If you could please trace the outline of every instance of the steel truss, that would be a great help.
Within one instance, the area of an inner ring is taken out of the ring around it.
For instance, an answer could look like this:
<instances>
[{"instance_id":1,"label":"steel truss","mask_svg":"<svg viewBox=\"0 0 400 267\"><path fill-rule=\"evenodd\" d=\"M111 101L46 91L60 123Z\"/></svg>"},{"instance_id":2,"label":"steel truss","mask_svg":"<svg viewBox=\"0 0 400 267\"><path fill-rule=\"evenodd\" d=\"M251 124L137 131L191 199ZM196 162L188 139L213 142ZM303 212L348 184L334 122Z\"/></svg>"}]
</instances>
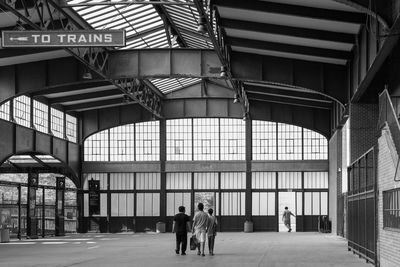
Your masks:
<instances>
[{"instance_id":1,"label":"steel truss","mask_svg":"<svg viewBox=\"0 0 400 267\"><path fill-rule=\"evenodd\" d=\"M196 7L199 13L200 18L199 25L202 19L208 35L219 58L223 66L221 66L221 72L225 70L227 79L229 81L235 92L236 96L241 104L244 111L244 115L246 119L249 114L249 102L242 81L234 80L231 72L230 59L230 54L224 39L221 29L215 21L215 16L214 11L212 6L205 7L202 0L193 0Z\"/></svg>"},{"instance_id":2,"label":"steel truss","mask_svg":"<svg viewBox=\"0 0 400 267\"><path fill-rule=\"evenodd\" d=\"M91 70L106 80L113 84L124 93L129 102L133 102L137 103L157 117L162 118L162 94L147 86L145 81L133 78L128 79L124 78L112 79L107 75L108 69L109 50L102 47L77 47L75 48L65 48L69 53ZM33 29L44 31L59 29L69 31L91 29L91 27L84 22L80 23L69 13L61 7L53 0L33 0L33 6L29 6L25 0L0 0L0 6L4 9L10 12L16 16L20 22L18 26L21 27L23 22ZM35 11L40 22L36 23L31 19L33 14L28 14L32 8ZM20 10L16 7L23 7Z\"/></svg>"}]
</instances>

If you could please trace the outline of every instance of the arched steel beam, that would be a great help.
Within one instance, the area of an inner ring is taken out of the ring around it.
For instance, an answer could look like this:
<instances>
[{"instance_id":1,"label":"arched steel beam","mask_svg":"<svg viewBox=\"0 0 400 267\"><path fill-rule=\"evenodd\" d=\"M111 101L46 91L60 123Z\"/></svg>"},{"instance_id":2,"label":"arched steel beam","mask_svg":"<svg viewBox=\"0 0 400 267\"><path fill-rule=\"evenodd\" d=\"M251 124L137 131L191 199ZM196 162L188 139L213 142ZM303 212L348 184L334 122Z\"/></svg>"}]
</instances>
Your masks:
<instances>
[{"instance_id":1,"label":"arched steel beam","mask_svg":"<svg viewBox=\"0 0 400 267\"><path fill-rule=\"evenodd\" d=\"M364 13L377 19L377 20L384 28L389 29L390 27L388 21L382 17L382 15L377 13L377 11L373 11L371 7L369 7L364 4L362 4L366 1L361 2L356 0L332 0L332 1L346 5L354 8ZM378 0L374 0L376 1Z\"/></svg>"},{"instance_id":2,"label":"arched steel beam","mask_svg":"<svg viewBox=\"0 0 400 267\"><path fill-rule=\"evenodd\" d=\"M39 132L33 129L27 128L5 120L0 120L0 163L4 162L8 158L13 155L31 153L45 155L50 155L57 159L65 165L64 167L68 167L70 173L79 181L78 178L80 166L79 162L80 152L79 144L70 142L66 140L60 139L50 135Z\"/></svg>"}]
</instances>

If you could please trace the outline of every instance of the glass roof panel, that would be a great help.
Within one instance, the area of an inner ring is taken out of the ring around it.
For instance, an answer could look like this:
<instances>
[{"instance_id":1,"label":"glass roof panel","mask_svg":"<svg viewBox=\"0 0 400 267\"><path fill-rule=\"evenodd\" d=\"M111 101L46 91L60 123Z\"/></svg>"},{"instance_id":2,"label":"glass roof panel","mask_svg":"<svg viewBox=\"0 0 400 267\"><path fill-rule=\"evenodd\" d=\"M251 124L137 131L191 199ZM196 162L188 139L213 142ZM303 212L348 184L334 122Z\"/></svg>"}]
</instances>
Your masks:
<instances>
[{"instance_id":1,"label":"glass roof panel","mask_svg":"<svg viewBox=\"0 0 400 267\"><path fill-rule=\"evenodd\" d=\"M115 3L119 1L99 0L67 0L67 3L71 5L76 4L81 4L81 6L73 6L72 8L95 29L122 29L126 30L128 40L126 47L117 49L138 48L149 48L168 47L168 40L163 25L163 21L152 4L139 4L127 1L120 1L120 5ZM160 30L152 33L154 35L146 34L141 35L142 32L146 32L155 28L159 28ZM152 38L158 39L158 42L154 42Z\"/></svg>"},{"instance_id":2,"label":"glass roof panel","mask_svg":"<svg viewBox=\"0 0 400 267\"><path fill-rule=\"evenodd\" d=\"M213 48L211 41L204 41L199 38L190 41L188 38L192 35L197 36L202 34L197 32L198 23L199 17L199 13L194 5L166 5L165 8L174 23L180 31L182 35L189 47L196 48ZM179 0L180 2L193 3L193 0ZM204 34L203 38L209 39L208 34ZM184 30L185 31L185 35L181 32Z\"/></svg>"},{"instance_id":3,"label":"glass roof panel","mask_svg":"<svg viewBox=\"0 0 400 267\"><path fill-rule=\"evenodd\" d=\"M199 83L202 80L199 78L168 78L166 79L152 79L150 80L153 84L159 88L161 92L165 94L174 91L178 90L193 84Z\"/></svg>"},{"instance_id":4,"label":"glass roof panel","mask_svg":"<svg viewBox=\"0 0 400 267\"><path fill-rule=\"evenodd\" d=\"M14 155L9 158L8 161L14 164L23 163L37 163L37 161L33 159L30 155Z\"/></svg>"},{"instance_id":5,"label":"glass roof panel","mask_svg":"<svg viewBox=\"0 0 400 267\"><path fill-rule=\"evenodd\" d=\"M162 18L153 5L144 3L134 3L127 0L66 0L68 4L77 6L71 6L75 11L95 29L99 29L103 30L110 29L124 29L126 34L126 46L117 48L118 50L133 49L160 48L179 47L179 45L170 31L167 35ZM174 27L178 30L188 47L195 48L213 48L212 44L207 34L202 34L197 31L199 14L192 0L163 0L163 1L179 3L179 5L163 5L162 11L166 12ZM198 82L202 79L172 79L156 79L151 81L162 93L167 93Z\"/></svg>"}]
</instances>

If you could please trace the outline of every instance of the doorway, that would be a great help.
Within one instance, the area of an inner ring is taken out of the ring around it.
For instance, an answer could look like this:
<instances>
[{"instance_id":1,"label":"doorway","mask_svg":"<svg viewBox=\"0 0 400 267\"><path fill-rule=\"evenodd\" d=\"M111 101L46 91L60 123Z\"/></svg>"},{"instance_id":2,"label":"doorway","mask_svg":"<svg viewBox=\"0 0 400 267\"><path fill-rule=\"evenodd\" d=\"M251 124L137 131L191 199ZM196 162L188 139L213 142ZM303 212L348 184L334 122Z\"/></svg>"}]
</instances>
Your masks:
<instances>
[{"instance_id":1,"label":"doorway","mask_svg":"<svg viewBox=\"0 0 400 267\"><path fill-rule=\"evenodd\" d=\"M297 214L296 209L296 192L278 192L278 231L281 232L287 232L288 230L284 224L282 220L282 215L285 209L285 207L288 207L291 212L295 215ZM296 232L296 219L295 217L291 217L291 224L292 232Z\"/></svg>"},{"instance_id":2,"label":"doorway","mask_svg":"<svg viewBox=\"0 0 400 267\"><path fill-rule=\"evenodd\" d=\"M199 203L203 203L204 205L204 211L208 213L208 209L212 208L214 211L214 215L216 215L218 214L217 209L218 206L217 201L218 201L217 194L216 192L195 192L194 205L194 214L198 210L197 207Z\"/></svg>"}]
</instances>

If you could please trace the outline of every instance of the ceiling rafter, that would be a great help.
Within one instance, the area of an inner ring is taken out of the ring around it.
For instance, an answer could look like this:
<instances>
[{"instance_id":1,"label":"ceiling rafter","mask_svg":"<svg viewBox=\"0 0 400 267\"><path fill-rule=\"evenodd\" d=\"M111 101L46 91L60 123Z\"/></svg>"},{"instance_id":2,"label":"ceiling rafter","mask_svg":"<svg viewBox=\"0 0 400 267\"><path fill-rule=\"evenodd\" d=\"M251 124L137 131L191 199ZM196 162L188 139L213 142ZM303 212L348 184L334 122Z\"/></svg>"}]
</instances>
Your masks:
<instances>
[{"instance_id":1,"label":"ceiling rafter","mask_svg":"<svg viewBox=\"0 0 400 267\"><path fill-rule=\"evenodd\" d=\"M157 2L160 2L160 0L151 0L151 2L154 2L154 8L160 16L162 18L164 17L163 21L165 22L163 23L167 23L166 27L170 27L172 31L173 30L177 37L176 41L180 47L188 47L188 45L181 33L179 28L177 27L169 14L164 6L162 5L157 4ZM168 35L167 31L166 34Z\"/></svg>"},{"instance_id":2,"label":"ceiling rafter","mask_svg":"<svg viewBox=\"0 0 400 267\"><path fill-rule=\"evenodd\" d=\"M88 81L80 81L72 83L65 84L57 86L52 86L44 88L40 90L36 90L28 94L32 97L40 96L45 95L57 94L61 93L70 92L79 93L79 91L86 89L100 87L108 86L112 85L110 82L102 80L92 80Z\"/></svg>"},{"instance_id":3,"label":"ceiling rafter","mask_svg":"<svg viewBox=\"0 0 400 267\"><path fill-rule=\"evenodd\" d=\"M284 90L276 88L259 86L253 85L245 85L246 91L249 92L256 94L267 95L281 95L285 97L291 98L302 99L307 99L311 101L326 103L332 103L333 101L321 95L311 93L307 92L292 91L288 90Z\"/></svg>"},{"instance_id":4,"label":"ceiling rafter","mask_svg":"<svg viewBox=\"0 0 400 267\"><path fill-rule=\"evenodd\" d=\"M260 101L264 102L277 103L289 105L308 107L320 109L324 109L329 110L332 108L332 104L324 103L319 103L306 100L298 99L294 99L288 98L284 96L261 95L259 95L248 92L248 97L250 101Z\"/></svg>"},{"instance_id":5,"label":"ceiling rafter","mask_svg":"<svg viewBox=\"0 0 400 267\"><path fill-rule=\"evenodd\" d=\"M312 47L296 45L279 43L273 42L262 41L228 37L227 39L227 43L232 46L244 47L254 49L263 50L276 51L288 53L299 54L312 56L330 58L334 58L346 60L351 59L352 53L346 51Z\"/></svg>"},{"instance_id":6,"label":"ceiling rafter","mask_svg":"<svg viewBox=\"0 0 400 267\"><path fill-rule=\"evenodd\" d=\"M109 54L108 50L100 47L101 48L66 48L64 49L93 71L105 79L112 83L128 97L156 116L161 118L162 108L160 96L151 89L143 90L143 94L147 95L143 98L147 100L143 101L132 94L128 94L128 87L135 83L141 83L141 80L134 79L127 81L122 79L112 80L107 73L107 65ZM37 30L51 30L54 23L54 14L57 14L56 21L62 19L68 19L68 24L64 25L63 26L62 30L85 29L79 22L69 15L68 11L61 8L57 3L52 0L47 0L45 7L37 5L36 11L40 19L40 26L30 20L30 17L16 8L15 3L11 2L0 1L0 6L4 9L10 12L19 19L33 28ZM153 101L146 101L151 98Z\"/></svg>"},{"instance_id":7,"label":"ceiling rafter","mask_svg":"<svg viewBox=\"0 0 400 267\"><path fill-rule=\"evenodd\" d=\"M65 111L82 111L94 109L98 109L108 107L130 104L134 104L136 102L124 102L122 98L117 98L119 99L114 99L106 100L96 101L85 103L70 105L65 106Z\"/></svg>"},{"instance_id":8,"label":"ceiling rafter","mask_svg":"<svg viewBox=\"0 0 400 267\"><path fill-rule=\"evenodd\" d=\"M213 18L210 18L206 13L203 4L202 0L193 0L194 2L200 17L204 20L204 26L212 44L222 64L221 71L225 72L226 77L229 82L233 88L237 95L241 100L240 102L242 106L244 112L246 116L249 111L249 103L247 98L246 93L242 86L232 79L232 74L230 69L230 65L229 52L225 50L227 48L219 44L222 43L218 40L214 34L214 30L212 24Z\"/></svg>"},{"instance_id":9,"label":"ceiling rafter","mask_svg":"<svg viewBox=\"0 0 400 267\"><path fill-rule=\"evenodd\" d=\"M272 34L293 36L302 38L306 38L315 39L333 42L337 42L351 44L355 44L355 35L346 33L334 32L312 29L271 24L265 23L251 22L239 20L227 19L221 18L218 20L220 27L225 28L249 31L260 33Z\"/></svg>"},{"instance_id":10,"label":"ceiling rafter","mask_svg":"<svg viewBox=\"0 0 400 267\"><path fill-rule=\"evenodd\" d=\"M92 99L108 97L119 96L123 93L120 90L116 89L112 89L110 90L109 90L94 92L89 93L77 94L63 97L51 98L47 101L51 104L61 104L67 102L81 101L86 100L90 101Z\"/></svg>"},{"instance_id":11,"label":"ceiling rafter","mask_svg":"<svg viewBox=\"0 0 400 267\"><path fill-rule=\"evenodd\" d=\"M294 5L264 1L255 1L225 0L215 0L214 5L226 7L231 8L255 11L259 12L272 13L310 18L314 19L335 21L353 24L364 24L366 20L366 15L362 13L327 9Z\"/></svg>"}]
</instances>

